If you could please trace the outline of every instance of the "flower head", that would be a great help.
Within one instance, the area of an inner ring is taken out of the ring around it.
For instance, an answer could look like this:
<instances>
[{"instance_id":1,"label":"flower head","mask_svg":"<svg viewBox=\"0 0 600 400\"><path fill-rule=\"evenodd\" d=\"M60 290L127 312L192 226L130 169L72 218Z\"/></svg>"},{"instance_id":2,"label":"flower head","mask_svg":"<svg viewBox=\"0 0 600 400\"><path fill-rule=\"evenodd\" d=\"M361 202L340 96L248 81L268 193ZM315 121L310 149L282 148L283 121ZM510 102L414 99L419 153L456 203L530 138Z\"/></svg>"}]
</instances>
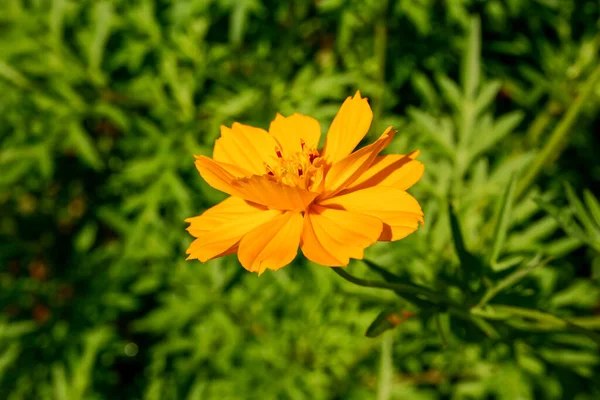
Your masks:
<instances>
[{"instance_id":1,"label":"flower head","mask_svg":"<svg viewBox=\"0 0 600 400\"><path fill-rule=\"evenodd\" d=\"M212 158L197 155L195 164L203 179L211 186L231 196L199 216L186 219L190 224L188 231L196 238L187 250L188 259L208 260L237 252L239 260L245 269L261 274L267 269L276 270L288 264L297 256L298 246L309 260L327 266L346 266L351 258L362 259L365 248L378 241L393 241L401 239L414 232L423 220L423 214L418 202L405 191L420 179L424 170L423 164L415 160L418 151L405 155L378 155L391 141L395 133L390 126L374 143L352 152L368 131L373 115L367 100L358 93L346 99L330 126L324 148L319 151L320 125L315 119L296 113L287 118L278 114L267 131L235 122L231 128L221 126L221 137L216 141Z\"/></svg>"}]
</instances>

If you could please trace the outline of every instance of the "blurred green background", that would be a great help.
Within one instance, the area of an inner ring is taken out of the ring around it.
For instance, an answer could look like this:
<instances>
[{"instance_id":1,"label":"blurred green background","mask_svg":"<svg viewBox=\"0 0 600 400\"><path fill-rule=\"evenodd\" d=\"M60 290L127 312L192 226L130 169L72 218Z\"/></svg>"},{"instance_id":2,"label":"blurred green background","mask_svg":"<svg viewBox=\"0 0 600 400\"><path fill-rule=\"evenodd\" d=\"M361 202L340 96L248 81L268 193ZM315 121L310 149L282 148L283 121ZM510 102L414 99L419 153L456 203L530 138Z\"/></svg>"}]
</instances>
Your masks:
<instances>
[{"instance_id":1,"label":"blurred green background","mask_svg":"<svg viewBox=\"0 0 600 400\"><path fill-rule=\"evenodd\" d=\"M468 251L488 264L484 280L499 282L526 262L552 257L491 301L547 310L600 332L600 204L600 134L599 35L600 1L596 0L138 0L134 1L0 0L0 398L5 399L572 399L600 399L600 357L597 346L586 337L517 321L494 322L500 338L491 338L443 313L436 316L421 313L391 293L358 288L299 256L290 267L259 277L244 270L233 255L204 264L184 261L190 238L183 221L225 198L202 181L193 165L193 154L210 154L221 125L237 121L266 128L276 113L300 112L318 118L325 133L341 102L358 89L368 97L376 115L367 142L391 124L400 130L389 151L401 154L419 148L427 172L411 192L424 207L426 226L402 242L376 244L365 256L404 278L451 294L462 289L456 278L466 268L453 244L447 204L454 203ZM384 307L417 312L416 316L374 339L364 333ZM347 269L358 276L377 277L357 261Z\"/></svg>"}]
</instances>

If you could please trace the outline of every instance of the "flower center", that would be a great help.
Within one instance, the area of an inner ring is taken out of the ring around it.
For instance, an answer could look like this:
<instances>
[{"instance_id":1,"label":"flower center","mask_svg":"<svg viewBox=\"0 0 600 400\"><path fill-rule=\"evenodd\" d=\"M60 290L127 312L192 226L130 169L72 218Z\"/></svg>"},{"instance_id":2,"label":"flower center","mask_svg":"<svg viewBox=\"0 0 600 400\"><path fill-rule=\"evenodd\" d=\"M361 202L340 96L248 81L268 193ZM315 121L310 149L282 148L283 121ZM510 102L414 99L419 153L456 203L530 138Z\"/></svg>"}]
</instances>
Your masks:
<instances>
[{"instance_id":1,"label":"flower center","mask_svg":"<svg viewBox=\"0 0 600 400\"><path fill-rule=\"evenodd\" d=\"M323 163L318 151L313 148L308 148L302 140L301 147L302 151L284 156L279 148L275 148L273 162L265 163L266 173L277 181L286 185L310 190L319 188L323 178Z\"/></svg>"}]
</instances>

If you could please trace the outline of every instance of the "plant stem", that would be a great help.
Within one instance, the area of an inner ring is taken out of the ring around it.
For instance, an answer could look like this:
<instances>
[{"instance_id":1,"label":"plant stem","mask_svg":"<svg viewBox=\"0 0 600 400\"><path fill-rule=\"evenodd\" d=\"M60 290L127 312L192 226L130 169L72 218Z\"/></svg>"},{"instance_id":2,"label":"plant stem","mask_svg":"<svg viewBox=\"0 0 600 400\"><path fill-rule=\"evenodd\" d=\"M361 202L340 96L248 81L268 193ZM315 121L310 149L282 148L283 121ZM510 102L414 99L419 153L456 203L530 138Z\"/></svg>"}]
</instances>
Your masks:
<instances>
[{"instance_id":1,"label":"plant stem","mask_svg":"<svg viewBox=\"0 0 600 400\"><path fill-rule=\"evenodd\" d=\"M571 128L575 122L583 107L593 93L600 78L600 66L598 66L590 75L586 81L582 86L583 88L580 94L571 105L552 133L544 146L525 173L518 185L516 191L516 198L519 198L527 190L550 160L557 157L570 132Z\"/></svg>"},{"instance_id":2,"label":"plant stem","mask_svg":"<svg viewBox=\"0 0 600 400\"><path fill-rule=\"evenodd\" d=\"M401 294L415 295L426 300L431 300L439 304L454 304L453 301L429 289L422 287L409 284L399 283L393 283L381 281L362 279L349 274L343 268L333 267L332 270L341 277L346 280L357 285L365 287L379 288L393 290Z\"/></svg>"},{"instance_id":3,"label":"plant stem","mask_svg":"<svg viewBox=\"0 0 600 400\"><path fill-rule=\"evenodd\" d=\"M581 326L555 315L537 310L512 306L498 305L484 307L482 308L477 307L471 310L475 314L483 318L491 317L496 319L498 314L494 315L496 312L509 318L520 317L525 319L532 320L540 324L558 329L565 329L576 333L580 333L586 336L595 342L600 347L600 335ZM488 309L493 313L491 315L485 310Z\"/></svg>"},{"instance_id":4,"label":"plant stem","mask_svg":"<svg viewBox=\"0 0 600 400\"><path fill-rule=\"evenodd\" d=\"M332 269L337 275L350 282L359 286L392 290L399 294L406 294L418 297L431 302L441 310L446 310L456 316L469 321L473 323L489 337L493 339L499 339L500 335L489 321L500 320L509 321L514 318L518 318L535 321L540 327L563 329L573 332L582 334L593 340L600 347L600 334L594 332L563 318L537 310L503 305L497 305L481 307L477 306L471 308L467 305L461 305L444 295L427 288L410 284L368 280L356 277L346 272L343 268L333 267Z\"/></svg>"},{"instance_id":5,"label":"plant stem","mask_svg":"<svg viewBox=\"0 0 600 400\"><path fill-rule=\"evenodd\" d=\"M399 294L403 294L414 295L425 300L433 301L438 307L451 313L463 319L470 321L480 328L485 334L491 338L498 339L499 335L495 330L491 324L478 316L472 315L466 307L456 303L451 299L432 290L422 287L418 287L413 285L400 283L393 283L378 281L361 279L347 273L344 269L337 267L333 267L332 270L342 278L352 283L360 286L392 290Z\"/></svg>"},{"instance_id":6,"label":"plant stem","mask_svg":"<svg viewBox=\"0 0 600 400\"><path fill-rule=\"evenodd\" d=\"M384 336L381 347L380 366L377 393L377 400L389 400L391 396L391 391L393 380L393 359L392 355L393 347L393 336L389 333Z\"/></svg>"}]
</instances>

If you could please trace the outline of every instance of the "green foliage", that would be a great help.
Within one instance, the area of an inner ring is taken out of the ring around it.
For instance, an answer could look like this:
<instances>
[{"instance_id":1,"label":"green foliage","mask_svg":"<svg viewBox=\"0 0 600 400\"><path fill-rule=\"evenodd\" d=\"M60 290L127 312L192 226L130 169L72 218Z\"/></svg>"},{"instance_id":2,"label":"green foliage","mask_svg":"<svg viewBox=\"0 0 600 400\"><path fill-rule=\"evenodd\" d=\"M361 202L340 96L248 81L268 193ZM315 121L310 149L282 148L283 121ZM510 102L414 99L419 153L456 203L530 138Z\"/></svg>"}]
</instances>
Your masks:
<instances>
[{"instance_id":1,"label":"green foliage","mask_svg":"<svg viewBox=\"0 0 600 400\"><path fill-rule=\"evenodd\" d=\"M600 396L600 358L595 336L600 330L600 223L597 112L599 108L597 1L455 1L229 0L135 1L16 0L0 2L0 338L0 397L10 399L232 399L499 398L591 399ZM204 264L183 261L190 240L183 221L224 198L197 177L192 154L210 154L221 125L239 121L265 128L276 113L302 112L318 118L325 132L341 101L357 89L369 97L376 117L368 141L389 124L401 129L389 151L403 154L420 147L427 174L411 191L423 206L427 225L400 243L378 243L366 252L368 263L354 263L347 271L396 285L403 290L376 292L346 283L330 271L298 258L291 267L258 277L243 270L233 255ZM452 300L449 306L435 297L419 296L420 290ZM471 307L466 314L458 312L455 304Z\"/></svg>"}]
</instances>

